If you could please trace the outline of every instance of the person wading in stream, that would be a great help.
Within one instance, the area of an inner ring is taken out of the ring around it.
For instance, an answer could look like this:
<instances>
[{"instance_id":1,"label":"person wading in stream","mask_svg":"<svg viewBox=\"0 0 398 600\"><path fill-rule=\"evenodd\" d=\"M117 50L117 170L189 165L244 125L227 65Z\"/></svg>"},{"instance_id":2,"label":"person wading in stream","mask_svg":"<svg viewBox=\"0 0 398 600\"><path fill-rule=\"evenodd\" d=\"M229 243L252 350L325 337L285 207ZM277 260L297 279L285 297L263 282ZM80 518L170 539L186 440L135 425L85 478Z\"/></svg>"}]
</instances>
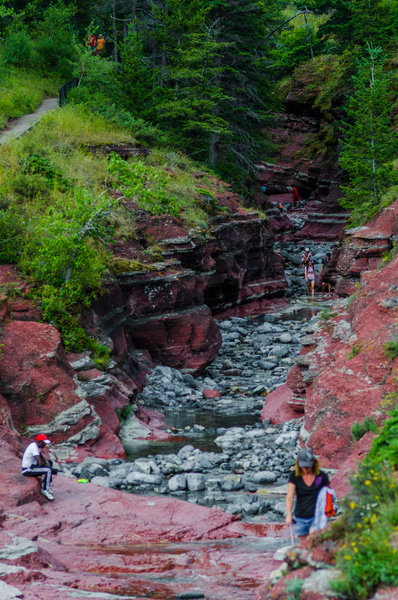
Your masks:
<instances>
[{"instance_id":1,"label":"person wading in stream","mask_svg":"<svg viewBox=\"0 0 398 600\"><path fill-rule=\"evenodd\" d=\"M41 452L42 449L51 443L45 434L38 434L35 441L28 445L23 455L22 462L22 475L37 478L41 481L41 493L49 500L54 500L54 496L50 486L53 474L52 461L45 458Z\"/></svg>"},{"instance_id":2,"label":"person wading in stream","mask_svg":"<svg viewBox=\"0 0 398 600\"><path fill-rule=\"evenodd\" d=\"M325 287L327 284L328 290L328 294L330 298L331 296L331 282L330 280L325 273L331 258L330 252L326 253L326 257L322 260L321 267L321 276L322 296L324 296L325 291Z\"/></svg>"},{"instance_id":3,"label":"person wading in stream","mask_svg":"<svg viewBox=\"0 0 398 600\"><path fill-rule=\"evenodd\" d=\"M327 474L320 470L319 462L315 457L311 449L305 448L300 451L296 460L295 467L290 476L286 498L286 523L290 525L293 523L294 532L300 539L300 545L304 542L314 524L316 502L318 494L322 487L329 486L329 479ZM296 504L293 514L293 505L296 496Z\"/></svg>"},{"instance_id":4,"label":"person wading in stream","mask_svg":"<svg viewBox=\"0 0 398 600\"><path fill-rule=\"evenodd\" d=\"M312 260L310 258L307 263L305 265L305 278L307 285L307 294L309 298L310 296L310 291L312 296L312 300L314 300L315 286L316 274L315 267Z\"/></svg>"}]
</instances>

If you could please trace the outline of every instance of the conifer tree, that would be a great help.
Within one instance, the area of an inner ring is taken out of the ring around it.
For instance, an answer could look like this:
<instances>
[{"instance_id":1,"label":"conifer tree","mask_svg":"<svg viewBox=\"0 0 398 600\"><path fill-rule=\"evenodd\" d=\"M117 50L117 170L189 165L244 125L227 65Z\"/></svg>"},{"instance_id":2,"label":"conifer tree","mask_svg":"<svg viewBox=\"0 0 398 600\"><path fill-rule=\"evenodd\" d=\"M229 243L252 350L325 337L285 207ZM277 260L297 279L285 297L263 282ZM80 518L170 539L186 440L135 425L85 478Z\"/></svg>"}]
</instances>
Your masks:
<instances>
[{"instance_id":1,"label":"conifer tree","mask_svg":"<svg viewBox=\"0 0 398 600\"><path fill-rule=\"evenodd\" d=\"M394 32L396 36L397 5L395 0L388 2L384 0L308 0L307 5L312 11L319 14L323 13L328 15L326 22L320 26L320 32L327 35L331 35L337 42L341 48L357 46L365 48L368 43L376 47L380 46L384 48L393 40ZM395 33L394 30L394 19L395 21Z\"/></svg>"},{"instance_id":2,"label":"conifer tree","mask_svg":"<svg viewBox=\"0 0 398 600\"><path fill-rule=\"evenodd\" d=\"M124 104L134 116L138 116L142 118L146 118L151 116L151 110L156 103L158 94L158 89L154 87L154 79L153 70L149 60L144 51L142 40L132 24L129 31L127 39L119 46L122 63L118 76L119 83L123 92Z\"/></svg>"},{"instance_id":3,"label":"conifer tree","mask_svg":"<svg viewBox=\"0 0 398 600\"><path fill-rule=\"evenodd\" d=\"M226 44L226 50L222 58L222 68L219 75L219 85L224 95L218 106L218 114L228 121L231 132L227 137L221 134L212 140L213 147L210 152L214 163L222 174L241 183L251 171L264 146L266 117L272 107L272 97L267 69L269 45L266 39L275 19L275 10L278 4L278 0L271 0L266 3L247 0L208 0L208 4L211 9L209 16L216 40Z\"/></svg>"},{"instance_id":4,"label":"conifer tree","mask_svg":"<svg viewBox=\"0 0 398 600\"><path fill-rule=\"evenodd\" d=\"M348 98L346 110L348 119L339 161L341 166L348 173L349 183L342 188L346 195L341 205L353 211L353 222L358 222L376 213L380 204L383 194L396 179L396 172L393 168L392 161L397 155L397 144L396 135L392 128L390 116L392 108L391 93L391 74L383 69L383 60L380 49L368 47L368 56L358 61L358 70L354 78L354 94Z\"/></svg>"}]
</instances>

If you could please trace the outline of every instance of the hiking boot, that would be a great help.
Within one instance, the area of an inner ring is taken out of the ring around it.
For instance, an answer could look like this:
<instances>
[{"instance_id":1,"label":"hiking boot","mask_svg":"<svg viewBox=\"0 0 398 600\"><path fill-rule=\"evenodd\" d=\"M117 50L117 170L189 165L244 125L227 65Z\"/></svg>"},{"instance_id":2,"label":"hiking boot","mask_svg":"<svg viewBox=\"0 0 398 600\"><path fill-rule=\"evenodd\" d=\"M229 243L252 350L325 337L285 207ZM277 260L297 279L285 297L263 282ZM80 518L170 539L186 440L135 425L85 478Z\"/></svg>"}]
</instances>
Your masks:
<instances>
[{"instance_id":1,"label":"hiking boot","mask_svg":"<svg viewBox=\"0 0 398 600\"><path fill-rule=\"evenodd\" d=\"M41 492L48 500L54 500L54 496L51 492L51 491L47 489L42 489Z\"/></svg>"}]
</instances>

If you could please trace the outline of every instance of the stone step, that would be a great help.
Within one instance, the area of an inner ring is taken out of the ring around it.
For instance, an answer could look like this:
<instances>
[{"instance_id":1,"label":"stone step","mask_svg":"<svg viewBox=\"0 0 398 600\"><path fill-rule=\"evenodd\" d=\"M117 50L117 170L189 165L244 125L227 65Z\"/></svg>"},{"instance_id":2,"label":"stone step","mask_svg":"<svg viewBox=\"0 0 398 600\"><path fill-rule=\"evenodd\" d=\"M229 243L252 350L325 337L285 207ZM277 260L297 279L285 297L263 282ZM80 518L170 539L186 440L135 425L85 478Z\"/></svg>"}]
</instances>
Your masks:
<instances>
[{"instance_id":1,"label":"stone step","mask_svg":"<svg viewBox=\"0 0 398 600\"><path fill-rule=\"evenodd\" d=\"M291 399L287 400L287 404L296 412L302 414L305 412L306 401L306 397L304 396L296 396L292 395Z\"/></svg>"},{"instance_id":2,"label":"stone step","mask_svg":"<svg viewBox=\"0 0 398 600\"><path fill-rule=\"evenodd\" d=\"M307 214L309 218L329 218L348 219L351 215L351 213L321 213L311 212Z\"/></svg>"},{"instance_id":3,"label":"stone step","mask_svg":"<svg viewBox=\"0 0 398 600\"><path fill-rule=\"evenodd\" d=\"M346 221L346 219L342 219L324 218L323 219L319 218L308 218L307 221L309 223L316 223L324 225L326 224L331 225L343 225Z\"/></svg>"}]
</instances>

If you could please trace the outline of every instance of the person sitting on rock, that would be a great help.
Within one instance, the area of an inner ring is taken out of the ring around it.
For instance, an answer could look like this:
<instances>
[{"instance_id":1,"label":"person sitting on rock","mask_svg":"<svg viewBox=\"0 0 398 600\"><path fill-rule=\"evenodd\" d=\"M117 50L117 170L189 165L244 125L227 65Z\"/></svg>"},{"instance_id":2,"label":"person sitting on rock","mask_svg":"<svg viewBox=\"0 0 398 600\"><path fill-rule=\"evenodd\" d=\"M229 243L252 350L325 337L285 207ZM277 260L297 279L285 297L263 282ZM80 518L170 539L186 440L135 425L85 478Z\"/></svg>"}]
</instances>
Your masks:
<instances>
[{"instance_id":1,"label":"person sitting on rock","mask_svg":"<svg viewBox=\"0 0 398 600\"><path fill-rule=\"evenodd\" d=\"M41 483L41 493L49 500L54 500L54 496L50 484L52 480L53 470L51 460L46 460L40 450L52 443L45 434L38 434L35 441L28 445L24 452L22 460L22 475L30 477L37 477Z\"/></svg>"}]
</instances>

